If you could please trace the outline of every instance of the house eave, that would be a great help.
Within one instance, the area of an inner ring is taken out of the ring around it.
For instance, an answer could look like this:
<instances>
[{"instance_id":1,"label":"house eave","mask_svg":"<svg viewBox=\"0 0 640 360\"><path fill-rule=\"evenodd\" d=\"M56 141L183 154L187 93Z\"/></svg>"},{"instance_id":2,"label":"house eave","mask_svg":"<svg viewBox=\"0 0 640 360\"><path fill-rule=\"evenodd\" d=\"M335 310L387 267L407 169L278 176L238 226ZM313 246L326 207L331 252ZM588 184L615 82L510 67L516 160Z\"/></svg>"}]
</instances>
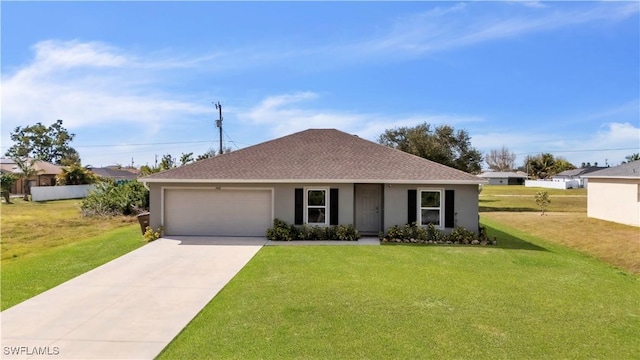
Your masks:
<instances>
[{"instance_id":1,"label":"house eave","mask_svg":"<svg viewBox=\"0 0 640 360\"><path fill-rule=\"evenodd\" d=\"M583 178L592 179L623 179L636 180L640 180L640 177L636 176L592 176L586 175L588 176L582 176Z\"/></svg>"},{"instance_id":2,"label":"house eave","mask_svg":"<svg viewBox=\"0 0 640 360\"><path fill-rule=\"evenodd\" d=\"M430 185L440 184L449 185L475 185L488 184L487 180L480 179L476 180L408 180L386 179L181 179L159 178L139 178L138 181L144 183L172 183L195 184L216 184L225 183L254 184L277 183L284 184L307 183L323 183L346 184L359 183L364 184L368 183L375 184L407 184Z\"/></svg>"}]
</instances>

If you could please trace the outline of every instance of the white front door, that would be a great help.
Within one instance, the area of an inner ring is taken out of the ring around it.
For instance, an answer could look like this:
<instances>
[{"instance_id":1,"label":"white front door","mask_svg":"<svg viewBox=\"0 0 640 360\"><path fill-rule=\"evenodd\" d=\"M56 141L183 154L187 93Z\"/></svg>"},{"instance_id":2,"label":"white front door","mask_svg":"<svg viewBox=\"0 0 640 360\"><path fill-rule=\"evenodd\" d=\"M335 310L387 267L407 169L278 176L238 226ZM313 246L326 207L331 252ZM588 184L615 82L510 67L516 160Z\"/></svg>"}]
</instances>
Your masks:
<instances>
[{"instance_id":1,"label":"white front door","mask_svg":"<svg viewBox=\"0 0 640 360\"><path fill-rule=\"evenodd\" d=\"M358 231L364 234L377 234L381 229L382 199L382 185L378 184L355 184L355 209L356 227Z\"/></svg>"}]
</instances>

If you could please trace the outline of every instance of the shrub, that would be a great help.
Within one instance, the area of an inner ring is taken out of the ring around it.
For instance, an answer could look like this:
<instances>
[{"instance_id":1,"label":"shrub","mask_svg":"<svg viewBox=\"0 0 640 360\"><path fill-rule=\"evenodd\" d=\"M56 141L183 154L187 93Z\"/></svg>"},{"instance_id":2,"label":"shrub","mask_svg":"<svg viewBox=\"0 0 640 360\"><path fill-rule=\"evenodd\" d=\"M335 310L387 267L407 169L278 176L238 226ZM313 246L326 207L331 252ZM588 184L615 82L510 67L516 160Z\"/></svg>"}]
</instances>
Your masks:
<instances>
[{"instance_id":1,"label":"shrub","mask_svg":"<svg viewBox=\"0 0 640 360\"><path fill-rule=\"evenodd\" d=\"M149 210L149 191L139 182L133 181L117 184L113 181L105 181L98 184L94 190L82 201L81 209L84 216L103 216L130 215Z\"/></svg>"},{"instance_id":2,"label":"shrub","mask_svg":"<svg viewBox=\"0 0 640 360\"><path fill-rule=\"evenodd\" d=\"M401 226L395 225L387 229L386 236L384 236L384 233L380 234L383 242L414 243L459 244L496 244L496 241L490 241L487 234L486 228L481 226L477 234L462 227L455 227L448 236L432 224L427 225L426 227L420 226L416 222Z\"/></svg>"},{"instance_id":3,"label":"shrub","mask_svg":"<svg viewBox=\"0 0 640 360\"><path fill-rule=\"evenodd\" d=\"M161 226L155 231L149 226L148 225L145 229L145 234L144 232L143 237L146 242L150 242L160 238L163 230L163 227Z\"/></svg>"},{"instance_id":4,"label":"shrub","mask_svg":"<svg viewBox=\"0 0 640 360\"><path fill-rule=\"evenodd\" d=\"M350 241L355 241L359 239L360 235L358 231L355 227L354 225L350 224L348 225L338 225L336 229L336 236L337 240Z\"/></svg>"},{"instance_id":5,"label":"shrub","mask_svg":"<svg viewBox=\"0 0 640 360\"><path fill-rule=\"evenodd\" d=\"M352 241L360 239L360 235L354 225L335 225L326 227L322 226L318 226L302 225L298 227L294 225L290 225L280 219L275 219L273 226L267 230L266 235L269 240L275 241L308 240L335 240Z\"/></svg>"},{"instance_id":6,"label":"shrub","mask_svg":"<svg viewBox=\"0 0 640 360\"><path fill-rule=\"evenodd\" d=\"M294 227L287 224L283 221L278 219L274 219L274 226L268 229L267 230L266 235L269 240L290 241L297 238L298 234Z\"/></svg>"}]
</instances>

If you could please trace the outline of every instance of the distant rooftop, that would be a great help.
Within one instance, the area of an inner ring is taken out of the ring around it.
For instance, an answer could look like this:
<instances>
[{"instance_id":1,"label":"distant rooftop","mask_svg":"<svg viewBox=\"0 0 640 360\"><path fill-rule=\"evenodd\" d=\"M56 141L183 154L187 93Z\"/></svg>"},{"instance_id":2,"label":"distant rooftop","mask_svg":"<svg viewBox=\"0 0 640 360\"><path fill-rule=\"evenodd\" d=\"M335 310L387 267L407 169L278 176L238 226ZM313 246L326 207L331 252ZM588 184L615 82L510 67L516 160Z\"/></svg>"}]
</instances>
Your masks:
<instances>
[{"instance_id":1,"label":"distant rooftop","mask_svg":"<svg viewBox=\"0 0 640 360\"><path fill-rule=\"evenodd\" d=\"M616 166L593 172L584 177L591 178L640 178L640 160L639 160L617 166Z\"/></svg>"}]
</instances>

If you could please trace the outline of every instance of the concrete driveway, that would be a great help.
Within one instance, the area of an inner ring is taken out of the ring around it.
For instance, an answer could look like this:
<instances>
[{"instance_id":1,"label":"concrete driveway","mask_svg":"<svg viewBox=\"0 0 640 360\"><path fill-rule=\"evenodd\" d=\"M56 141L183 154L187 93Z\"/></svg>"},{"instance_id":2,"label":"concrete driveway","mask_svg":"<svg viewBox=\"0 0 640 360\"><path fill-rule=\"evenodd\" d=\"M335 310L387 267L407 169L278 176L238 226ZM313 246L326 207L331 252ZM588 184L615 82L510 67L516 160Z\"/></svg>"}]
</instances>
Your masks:
<instances>
[{"instance_id":1,"label":"concrete driveway","mask_svg":"<svg viewBox=\"0 0 640 360\"><path fill-rule=\"evenodd\" d=\"M257 252L267 241L263 238L210 238L186 237L182 238L162 238L0 313L2 345L1 359L153 359Z\"/></svg>"}]
</instances>

